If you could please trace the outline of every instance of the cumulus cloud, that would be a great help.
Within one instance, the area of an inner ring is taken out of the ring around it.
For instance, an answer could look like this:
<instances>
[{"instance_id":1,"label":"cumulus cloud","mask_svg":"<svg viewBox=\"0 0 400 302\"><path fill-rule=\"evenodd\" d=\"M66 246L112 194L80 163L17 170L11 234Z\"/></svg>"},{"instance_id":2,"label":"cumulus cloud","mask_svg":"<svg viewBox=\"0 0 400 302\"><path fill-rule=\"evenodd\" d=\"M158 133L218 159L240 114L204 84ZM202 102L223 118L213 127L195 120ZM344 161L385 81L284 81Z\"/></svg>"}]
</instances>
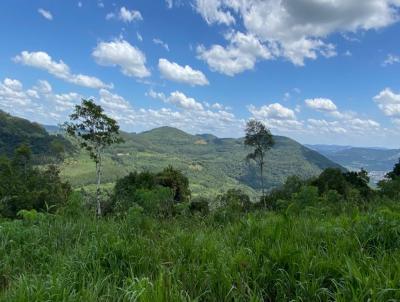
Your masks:
<instances>
[{"instance_id":1,"label":"cumulus cloud","mask_svg":"<svg viewBox=\"0 0 400 302\"><path fill-rule=\"evenodd\" d=\"M125 40L116 40L109 42L100 42L93 51L92 55L97 63L104 66L119 66L123 74L127 76L141 78L149 77L151 75L150 71L146 68L146 57L144 53L140 50Z\"/></svg>"},{"instance_id":2,"label":"cumulus cloud","mask_svg":"<svg viewBox=\"0 0 400 302\"><path fill-rule=\"evenodd\" d=\"M134 10L130 10L123 6L124 7L121 7L117 14L112 12L107 14L106 16L106 20L117 19L123 22L127 23L131 23L137 21L142 21L143 19L142 15L141 15L140 11Z\"/></svg>"},{"instance_id":3,"label":"cumulus cloud","mask_svg":"<svg viewBox=\"0 0 400 302\"><path fill-rule=\"evenodd\" d=\"M199 102L194 99L195 98L188 97L183 93L178 91L172 92L168 97L163 93L153 91L155 90L150 90L147 95L151 97L151 98L158 99L166 103L170 103L173 104L178 107L183 109L196 111L203 111L204 109L203 105Z\"/></svg>"},{"instance_id":4,"label":"cumulus cloud","mask_svg":"<svg viewBox=\"0 0 400 302\"><path fill-rule=\"evenodd\" d=\"M303 126L303 122L298 120L295 113L292 109L285 107L278 103L272 103L274 104L264 105L258 108L252 105L248 106L249 111L255 119L263 121L266 125L272 129L282 131L301 131Z\"/></svg>"},{"instance_id":5,"label":"cumulus cloud","mask_svg":"<svg viewBox=\"0 0 400 302\"><path fill-rule=\"evenodd\" d=\"M66 118L66 113L70 111L73 107L76 104L80 101L81 97L79 94L73 92L58 94L54 93L50 84L46 81L42 80L38 81L36 85L29 89L25 89L19 80L6 78L0 84L0 109L4 110L12 114L30 119L34 118L38 122L55 124L56 123L63 122Z\"/></svg>"},{"instance_id":6,"label":"cumulus cloud","mask_svg":"<svg viewBox=\"0 0 400 302\"><path fill-rule=\"evenodd\" d=\"M224 47L220 45L212 45L209 49L202 45L197 46L197 50L198 58L206 62L212 70L229 76L233 76L244 71L253 69L257 61L261 59L272 59L272 55L269 49L264 45L254 36L250 34L246 34L239 32L231 32L224 37L229 41L228 46Z\"/></svg>"},{"instance_id":7,"label":"cumulus cloud","mask_svg":"<svg viewBox=\"0 0 400 302\"><path fill-rule=\"evenodd\" d=\"M336 55L335 46L325 40L334 33L356 33L360 31L374 30L386 27L398 21L400 4L399 0L340 0L320 1L300 0L296 1L268 0L263 1L257 0L242 1L238 0L195 0L195 6L196 10L208 24L223 24L231 28L241 21L246 31L244 35L250 35L269 48L274 57L282 57L297 65L304 65L305 59L315 59L321 55L327 57ZM226 48L220 46L219 50Z\"/></svg>"},{"instance_id":8,"label":"cumulus cloud","mask_svg":"<svg viewBox=\"0 0 400 302\"><path fill-rule=\"evenodd\" d=\"M393 92L390 88L385 88L387 89L382 90L379 94L374 97L374 100L377 104L379 108L386 116L391 117L395 117L400 118L400 94L397 94Z\"/></svg>"},{"instance_id":9,"label":"cumulus cloud","mask_svg":"<svg viewBox=\"0 0 400 302\"><path fill-rule=\"evenodd\" d=\"M332 112L337 111L337 107L334 103L334 102L329 99L323 98L316 98L314 99L306 99L305 102L308 107L315 110L325 112Z\"/></svg>"},{"instance_id":10,"label":"cumulus cloud","mask_svg":"<svg viewBox=\"0 0 400 302\"><path fill-rule=\"evenodd\" d=\"M44 17L46 19L51 21L52 19L53 21L53 16L50 11L46 10L42 8L39 8L38 11L38 13Z\"/></svg>"},{"instance_id":11,"label":"cumulus cloud","mask_svg":"<svg viewBox=\"0 0 400 302\"><path fill-rule=\"evenodd\" d=\"M113 84L107 84L103 83L100 79L91 76L80 74L75 74L71 73L69 66L61 60L57 62L52 59L52 57L45 52L41 51L35 52L22 51L21 53L13 58L14 62L44 70L56 77L71 83L82 86L92 88L111 88Z\"/></svg>"},{"instance_id":12,"label":"cumulus cloud","mask_svg":"<svg viewBox=\"0 0 400 302\"><path fill-rule=\"evenodd\" d=\"M209 85L209 82L205 75L201 71L192 69L189 65L182 66L174 62L171 62L166 59L162 58L159 61L158 67L163 78L168 79L168 80L188 84L194 86L198 85L199 86Z\"/></svg>"}]
</instances>

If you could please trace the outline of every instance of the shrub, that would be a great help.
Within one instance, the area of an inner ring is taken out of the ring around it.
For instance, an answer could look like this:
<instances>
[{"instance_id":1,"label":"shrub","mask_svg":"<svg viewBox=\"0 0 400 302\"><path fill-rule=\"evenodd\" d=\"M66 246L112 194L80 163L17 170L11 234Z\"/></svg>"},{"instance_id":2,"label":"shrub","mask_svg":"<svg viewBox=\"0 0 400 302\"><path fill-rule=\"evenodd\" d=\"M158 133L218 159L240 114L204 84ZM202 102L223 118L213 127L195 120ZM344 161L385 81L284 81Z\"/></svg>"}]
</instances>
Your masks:
<instances>
[{"instance_id":1,"label":"shrub","mask_svg":"<svg viewBox=\"0 0 400 302\"><path fill-rule=\"evenodd\" d=\"M58 168L53 165L49 165L46 169L33 168L30 162L29 149L20 147L17 151L15 157L11 160L4 157L0 160L0 215L9 218L17 218L17 213L21 210L30 210L54 212L61 206L65 204L72 189L69 184L61 181Z\"/></svg>"},{"instance_id":2,"label":"shrub","mask_svg":"<svg viewBox=\"0 0 400 302\"><path fill-rule=\"evenodd\" d=\"M187 177L180 171L175 169L170 165L161 172L156 175L156 180L159 185L170 188L172 191L174 196L173 197L174 201L179 202L185 202L189 201L191 193L189 189L189 181Z\"/></svg>"},{"instance_id":3,"label":"shrub","mask_svg":"<svg viewBox=\"0 0 400 302\"><path fill-rule=\"evenodd\" d=\"M134 172L125 177L118 180L115 185L112 200L111 211L124 212L128 210L133 204L137 204L143 208L145 213L156 215L168 216L174 214L174 204L188 201L190 196L189 183L188 179L179 171L169 166L161 172L156 174L149 172L144 172L140 173Z\"/></svg>"},{"instance_id":4,"label":"shrub","mask_svg":"<svg viewBox=\"0 0 400 302\"><path fill-rule=\"evenodd\" d=\"M252 206L249 196L239 189L230 189L224 194L219 195L217 198L217 202L218 202L220 206L229 208L231 211L245 212L250 210Z\"/></svg>"},{"instance_id":5,"label":"shrub","mask_svg":"<svg viewBox=\"0 0 400 302\"><path fill-rule=\"evenodd\" d=\"M192 214L199 213L202 215L205 215L209 214L210 210L209 207L209 202L207 199L203 197L199 197L199 198L193 200L189 205L189 209Z\"/></svg>"},{"instance_id":6,"label":"shrub","mask_svg":"<svg viewBox=\"0 0 400 302\"><path fill-rule=\"evenodd\" d=\"M334 190L343 196L347 196L349 189L349 183L347 182L345 177L341 170L333 168L329 168L324 170L318 178L311 182L312 185L318 188L319 194L324 194L330 190Z\"/></svg>"}]
</instances>

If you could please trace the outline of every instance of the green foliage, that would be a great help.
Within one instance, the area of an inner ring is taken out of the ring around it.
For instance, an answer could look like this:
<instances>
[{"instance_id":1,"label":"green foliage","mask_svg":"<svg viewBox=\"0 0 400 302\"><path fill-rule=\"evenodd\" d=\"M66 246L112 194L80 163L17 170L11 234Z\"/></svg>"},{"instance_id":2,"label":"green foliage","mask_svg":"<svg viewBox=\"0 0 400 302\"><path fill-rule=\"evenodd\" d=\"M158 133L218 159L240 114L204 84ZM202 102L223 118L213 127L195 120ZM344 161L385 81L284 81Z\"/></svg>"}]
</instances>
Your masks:
<instances>
[{"instance_id":1,"label":"green foliage","mask_svg":"<svg viewBox=\"0 0 400 302\"><path fill-rule=\"evenodd\" d=\"M32 223L17 220L0 222L0 301L220 301L396 301L400 299L399 283L400 277L400 209L397 203L380 201L363 210L335 214L326 211L323 216L318 212L293 212L286 215L266 212L243 213L216 225L213 216L182 216L167 220L160 220L145 215L143 210L137 206L130 208L125 219L110 218L99 220L87 215L76 217L52 215L50 219L40 219ZM316 195L317 189L308 187L298 195Z\"/></svg>"},{"instance_id":2,"label":"green foliage","mask_svg":"<svg viewBox=\"0 0 400 302\"><path fill-rule=\"evenodd\" d=\"M5 157L0 158L0 216L11 218L17 218L17 213L21 210L35 210L40 211L53 212L59 207L66 203L71 190L69 184L62 182L59 175L59 171L56 166L50 165L44 169L35 168L31 166L29 148L25 146L21 146L17 150L13 159L11 160Z\"/></svg>"},{"instance_id":3,"label":"green foliage","mask_svg":"<svg viewBox=\"0 0 400 302\"><path fill-rule=\"evenodd\" d=\"M246 156L247 161L253 160L259 166L260 172L260 182L262 190L262 194L264 198L264 189L265 191L264 182L263 169L264 169L266 154L267 151L272 148L275 143L272 136L270 132L262 122L254 120L251 120L247 122L245 133L246 132L244 143L245 145L253 148L253 151Z\"/></svg>"},{"instance_id":4,"label":"green foliage","mask_svg":"<svg viewBox=\"0 0 400 302\"><path fill-rule=\"evenodd\" d=\"M95 104L93 100L82 99L81 105L76 105L74 111L70 116L70 122L66 122L64 126L67 134L79 140L80 146L88 151L91 157L96 163L100 162L101 153L104 148L113 144L123 142L122 138L119 135L119 127L116 121L105 114L101 106Z\"/></svg>"},{"instance_id":5,"label":"green foliage","mask_svg":"<svg viewBox=\"0 0 400 302\"><path fill-rule=\"evenodd\" d=\"M400 158L398 162L398 164L397 162L393 168L393 170L386 175L386 178L393 180L399 177L400 177Z\"/></svg>"},{"instance_id":6,"label":"green foliage","mask_svg":"<svg viewBox=\"0 0 400 302\"><path fill-rule=\"evenodd\" d=\"M173 197L174 201L179 202L186 202L189 200L191 193L189 189L189 181L187 177L180 171L175 169L170 165L162 171L156 175L156 183L164 187L167 187L171 189L173 193Z\"/></svg>"},{"instance_id":7,"label":"green foliage","mask_svg":"<svg viewBox=\"0 0 400 302\"><path fill-rule=\"evenodd\" d=\"M189 205L189 209L192 214L198 213L201 215L208 215L210 211L209 200L206 198L202 197L198 197L191 201Z\"/></svg>"},{"instance_id":8,"label":"green foliage","mask_svg":"<svg viewBox=\"0 0 400 302\"><path fill-rule=\"evenodd\" d=\"M238 189L230 189L225 193L218 196L217 199L216 204L221 207L226 208L230 211L237 212L246 212L250 210L252 206L249 196L242 191Z\"/></svg>"},{"instance_id":9,"label":"green foliage","mask_svg":"<svg viewBox=\"0 0 400 302\"><path fill-rule=\"evenodd\" d=\"M378 183L378 186L382 195L383 195L396 200L400 200L400 161L399 159L399 163L395 164L392 171L388 173L384 179Z\"/></svg>"},{"instance_id":10,"label":"green foliage","mask_svg":"<svg viewBox=\"0 0 400 302\"><path fill-rule=\"evenodd\" d=\"M103 164L103 182L111 183L133 171L149 171L155 174L170 164L181 171L188 177L193 197L199 195L206 195L211 198L230 189L239 188L254 197L258 194L256 190L261 190L258 167L253 163L247 163L243 160L251 150L243 146L243 139L224 139L209 135L191 135L177 129L168 127L164 127L137 134L120 133L126 142L105 149ZM274 135L275 146L267 152L264 177L266 191L282 185L288 176L296 175L304 179L319 175L326 167L340 167L316 152L308 149L288 138ZM93 184L96 177L93 165L82 152L66 158L62 171L64 176L73 186L80 187Z\"/></svg>"},{"instance_id":11,"label":"green foliage","mask_svg":"<svg viewBox=\"0 0 400 302\"><path fill-rule=\"evenodd\" d=\"M190 196L189 183L187 178L179 171L170 166L156 174L148 172L136 173L138 172L131 173L127 176L118 180L115 186L113 196L113 210L120 213L124 212L132 206L136 204L142 207L146 213L154 215L171 216L174 212L174 207L176 203L187 202Z\"/></svg>"},{"instance_id":12,"label":"green foliage","mask_svg":"<svg viewBox=\"0 0 400 302\"><path fill-rule=\"evenodd\" d=\"M30 149L30 158L36 163L46 163L51 162L56 158L62 156L62 154L71 152L73 148L71 144L66 139L59 135L49 135L44 128L40 125L21 118L14 117L0 110L0 154L10 157L14 155L15 149L22 145L24 145ZM58 144L57 149L52 147Z\"/></svg>"},{"instance_id":13,"label":"green foliage","mask_svg":"<svg viewBox=\"0 0 400 302\"><path fill-rule=\"evenodd\" d=\"M95 162L96 168L96 181L97 185L96 198L96 212L98 216L102 215L102 208L100 198L100 190L102 171L102 159L105 148L114 144L123 142L123 139L119 135L119 127L116 121L105 114L103 108L100 106L95 104L93 100L88 100L82 99L81 105L76 105L74 111L70 116L71 121L64 124L65 129L67 134L74 138L78 139L80 147L88 151L91 158Z\"/></svg>"}]
</instances>

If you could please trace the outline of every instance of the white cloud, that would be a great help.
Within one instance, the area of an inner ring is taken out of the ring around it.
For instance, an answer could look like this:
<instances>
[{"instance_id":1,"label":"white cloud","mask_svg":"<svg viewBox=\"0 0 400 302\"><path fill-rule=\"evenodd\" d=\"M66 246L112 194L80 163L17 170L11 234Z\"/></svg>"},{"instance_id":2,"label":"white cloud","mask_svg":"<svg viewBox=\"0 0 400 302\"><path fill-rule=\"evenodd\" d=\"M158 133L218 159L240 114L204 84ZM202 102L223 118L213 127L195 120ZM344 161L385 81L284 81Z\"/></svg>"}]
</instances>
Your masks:
<instances>
[{"instance_id":1,"label":"white cloud","mask_svg":"<svg viewBox=\"0 0 400 302\"><path fill-rule=\"evenodd\" d=\"M154 44L162 46L165 50L169 52L170 50L168 44L164 42L160 39L158 38L154 38L153 41Z\"/></svg>"},{"instance_id":2,"label":"white cloud","mask_svg":"<svg viewBox=\"0 0 400 302\"><path fill-rule=\"evenodd\" d=\"M206 77L201 71L192 69L189 65L181 66L174 62L170 62L166 59L162 58L159 61L158 67L162 76L167 79L172 81L179 82L195 86L197 85L202 86L210 84Z\"/></svg>"},{"instance_id":3,"label":"white cloud","mask_svg":"<svg viewBox=\"0 0 400 302\"><path fill-rule=\"evenodd\" d=\"M198 102L194 99L186 96L186 95L181 92L175 91L176 92L172 92L168 100L170 103L174 104L179 107L189 110L196 110L201 111L204 109L201 103Z\"/></svg>"},{"instance_id":4,"label":"white cloud","mask_svg":"<svg viewBox=\"0 0 400 302\"><path fill-rule=\"evenodd\" d=\"M193 98L188 97L183 93L178 91L172 92L168 97L163 93L153 91L155 90L151 90L146 94L150 97L154 99L158 99L166 103L174 104L176 106L182 109L197 111L203 111L204 109L203 105L199 102L198 102Z\"/></svg>"},{"instance_id":5,"label":"white cloud","mask_svg":"<svg viewBox=\"0 0 400 302\"><path fill-rule=\"evenodd\" d=\"M223 10L224 2L219 0L196 0L196 7L197 11L201 14L208 24L216 23L228 25L235 23L235 19L229 10Z\"/></svg>"},{"instance_id":6,"label":"white cloud","mask_svg":"<svg viewBox=\"0 0 400 302\"><path fill-rule=\"evenodd\" d=\"M110 109L125 110L129 109L131 106L124 98L116 94L114 94L105 89L101 89L99 92L99 97L100 95L99 101L104 108Z\"/></svg>"},{"instance_id":7,"label":"white cloud","mask_svg":"<svg viewBox=\"0 0 400 302\"><path fill-rule=\"evenodd\" d=\"M256 108L255 106L251 105L249 106L249 110L253 115L256 119L266 120L269 119L291 120L297 119L294 111L286 107L285 107L278 103L273 103L273 104L261 106L260 108Z\"/></svg>"},{"instance_id":8,"label":"white cloud","mask_svg":"<svg viewBox=\"0 0 400 302\"><path fill-rule=\"evenodd\" d=\"M305 102L308 107L315 110L325 112L332 112L337 111L337 107L334 103L334 102L329 99L323 98L316 98L314 99L306 99Z\"/></svg>"},{"instance_id":9,"label":"white cloud","mask_svg":"<svg viewBox=\"0 0 400 302\"><path fill-rule=\"evenodd\" d=\"M144 53L140 50L132 45L128 42L124 40L116 40L109 42L100 42L93 51L92 54L98 64L105 66L119 66L122 73L128 76L140 78L144 78L151 75L150 71L146 68L146 57Z\"/></svg>"},{"instance_id":10,"label":"white cloud","mask_svg":"<svg viewBox=\"0 0 400 302\"><path fill-rule=\"evenodd\" d=\"M136 32L137 39L141 42L143 41L143 39L142 35L138 32Z\"/></svg>"},{"instance_id":11,"label":"white cloud","mask_svg":"<svg viewBox=\"0 0 400 302\"><path fill-rule=\"evenodd\" d=\"M399 0L299 0L295 1L279 0L249 0L245 1L237 0L196 0L195 6L197 10L208 24L224 24L232 28L237 22L242 22L247 35L252 35L264 45L269 48L275 57L283 57L298 65L304 65L305 59L315 59L320 55L327 57L336 55L335 46L325 41L333 33L352 33L383 28L388 26L398 21L400 4Z\"/></svg>"},{"instance_id":12,"label":"white cloud","mask_svg":"<svg viewBox=\"0 0 400 302\"><path fill-rule=\"evenodd\" d=\"M46 71L56 77L71 83L82 86L92 88L108 88L112 87L112 84L105 84L98 78L81 74L72 74L68 65L61 60L58 62L54 61L47 53L42 51L34 52L22 51L20 54L13 58L14 62L41 69Z\"/></svg>"},{"instance_id":13,"label":"white cloud","mask_svg":"<svg viewBox=\"0 0 400 302\"><path fill-rule=\"evenodd\" d=\"M69 111L80 101L81 97L79 94L73 92L60 94L53 93L51 85L47 81L39 80L36 85L29 89L25 90L21 82L17 80L6 78L0 85L0 108L12 114L30 119L34 118L38 122L54 124L65 120Z\"/></svg>"},{"instance_id":14,"label":"white cloud","mask_svg":"<svg viewBox=\"0 0 400 302\"><path fill-rule=\"evenodd\" d=\"M171 9L173 6L173 0L165 0L166 3L168 8Z\"/></svg>"},{"instance_id":15,"label":"white cloud","mask_svg":"<svg viewBox=\"0 0 400 302\"><path fill-rule=\"evenodd\" d=\"M269 128L276 130L285 132L290 131L302 131L303 126L303 122L298 120L293 110L283 106L278 103L274 103L269 105L265 105L258 108L252 105L248 106L249 111L255 119L263 121Z\"/></svg>"},{"instance_id":16,"label":"white cloud","mask_svg":"<svg viewBox=\"0 0 400 302\"><path fill-rule=\"evenodd\" d=\"M129 23L135 21L142 21L143 19L143 18L140 12L135 10L129 10L124 7L121 7L119 14L119 19L123 21L124 22Z\"/></svg>"},{"instance_id":17,"label":"white cloud","mask_svg":"<svg viewBox=\"0 0 400 302\"><path fill-rule=\"evenodd\" d=\"M382 64L383 67L391 65L398 63L400 63L400 56L395 55L391 54L388 54L386 58Z\"/></svg>"},{"instance_id":18,"label":"white cloud","mask_svg":"<svg viewBox=\"0 0 400 302\"><path fill-rule=\"evenodd\" d=\"M208 49L202 45L197 47L198 58L202 59L204 61L210 66L211 70L216 71L229 76L233 76L244 71L253 69L257 60L264 59L272 59L272 55L267 47L263 45L252 35L244 34L240 32L235 33L231 32L224 37L230 42L226 48L219 45L213 45Z\"/></svg>"},{"instance_id":19,"label":"white cloud","mask_svg":"<svg viewBox=\"0 0 400 302\"><path fill-rule=\"evenodd\" d=\"M123 6L123 8L122 6L118 12L118 13L111 12L106 15L106 20L117 19L123 22L127 23L131 23L137 21L142 21L143 19L142 15L141 15L140 11L134 10L130 10Z\"/></svg>"},{"instance_id":20,"label":"white cloud","mask_svg":"<svg viewBox=\"0 0 400 302\"><path fill-rule=\"evenodd\" d=\"M53 16L50 11L46 10L42 8L39 8L38 11L38 13L42 15L45 19L50 20L50 21L53 20Z\"/></svg>"},{"instance_id":21,"label":"white cloud","mask_svg":"<svg viewBox=\"0 0 400 302\"><path fill-rule=\"evenodd\" d=\"M380 109L386 116L391 117L395 117L400 118L400 94L397 94L393 92L390 88L385 88L387 89L382 90L378 95L374 97L374 101L378 104L378 106Z\"/></svg>"}]
</instances>

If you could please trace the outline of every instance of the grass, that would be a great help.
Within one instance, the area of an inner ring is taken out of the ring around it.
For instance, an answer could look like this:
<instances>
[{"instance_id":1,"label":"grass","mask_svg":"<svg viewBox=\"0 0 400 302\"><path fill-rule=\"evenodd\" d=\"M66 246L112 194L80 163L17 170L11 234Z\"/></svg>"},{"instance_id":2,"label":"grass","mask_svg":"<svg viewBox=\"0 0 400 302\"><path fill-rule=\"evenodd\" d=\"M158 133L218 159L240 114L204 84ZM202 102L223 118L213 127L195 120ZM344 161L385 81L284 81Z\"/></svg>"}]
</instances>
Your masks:
<instances>
[{"instance_id":1,"label":"grass","mask_svg":"<svg viewBox=\"0 0 400 302\"><path fill-rule=\"evenodd\" d=\"M119 218L115 217L96 219L84 212L78 211L73 215L46 215L35 220L4 221L0 223L0 301L395 301L400 299L400 208L396 203L372 207L362 212L356 209L350 209L339 214L323 209L307 209L300 214L290 213L255 212L248 214L234 213L224 216L217 212L207 217L184 216L166 220L158 220L135 213Z\"/></svg>"}]
</instances>

